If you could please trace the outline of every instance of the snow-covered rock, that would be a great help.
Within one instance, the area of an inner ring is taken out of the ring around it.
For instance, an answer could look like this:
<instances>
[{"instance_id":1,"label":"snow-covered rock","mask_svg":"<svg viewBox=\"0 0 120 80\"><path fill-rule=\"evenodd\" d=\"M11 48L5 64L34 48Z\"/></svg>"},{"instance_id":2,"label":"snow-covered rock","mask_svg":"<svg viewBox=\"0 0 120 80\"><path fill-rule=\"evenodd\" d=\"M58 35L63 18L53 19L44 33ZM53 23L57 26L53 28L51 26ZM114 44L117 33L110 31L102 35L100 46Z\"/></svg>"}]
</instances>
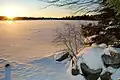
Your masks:
<instances>
[{"instance_id":1,"label":"snow-covered rock","mask_svg":"<svg viewBox=\"0 0 120 80\"><path fill-rule=\"evenodd\" d=\"M104 54L109 55L111 55L111 53L120 53L120 50L116 48L109 46L108 47L104 49Z\"/></svg>"},{"instance_id":2,"label":"snow-covered rock","mask_svg":"<svg viewBox=\"0 0 120 80\"><path fill-rule=\"evenodd\" d=\"M87 80L97 80L99 77L102 71L102 69L99 69L95 70L88 67L85 63L82 63L80 64L82 72L84 76Z\"/></svg>"},{"instance_id":3,"label":"snow-covered rock","mask_svg":"<svg viewBox=\"0 0 120 80\"><path fill-rule=\"evenodd\" d=\"M108 47L105 43L103 43L97 46L101 47L100 48L104 49Z\"/></svg>"},{"instance_id":4,"label":"snow-covered rock","mask_svg":"<svg viewBox=\"0 0 120 80\"><path fill-rule=\"evenodd\" d=\"M106 55L102 55L102 57L103 61L106 66L106 67L110 66L114 68L119 68L120 66L120 54L114 53L114 56Z\"/></svg>"},{"instance_id":5,"label":"snow-covered rock","mask_svg":"<svg viewBox=\"0 0 120 80\"><path fill-rule=\"evenodd\" d=\"M81 56L79 57L77 65L78 64L79 66L81 62L83 62L87 64L89 68L94 69L92 70L96 70L102 68L103 70L101 74L101 75L107 72L114 73L116 69L114 68L116 67L107 67L107 69L103 63L103 61L101 57L101 56L105 55L110 56L111 55L110 52L114 52L116 56L115 57L114 59L110 59L110 60L105 59L106 62L107 60L109 64L110 63L114 66L116 66L117 63L119 64L117 66L120 66L119 61L120 63L120 56L119 58L120 53L119 55L120 51L120 49L108 46L110 47L106 48L108 47L104 44L100 45L99 44L99 48L96 44L96 48L94 44L94 46L88 47L84 49L80 52Z\"/></svg>"},{"instance_id":6,"label":"snow-covered rock","mask_svg":"<svg viewBox=\"0 0 120 80\"><path fill-rule=\"evenodd\" d=\"M100 46L94 45L91 47L87 47L82 50L78 55L79 55L77 59L75 58L72 59L73 61L70 62L70 64L67 71L69 72L67 73L71 73L72 68L73 69L75 69L76 65L77 65L78 70L79 68L79 73L81 73L77 75L83 74L84 76L83 70L81 68L85 69L85 72L86 70L88 74L89 73L88 75L90 76L86 78L94 79L90 77L93 77L94 76L94 78L97 78L98 78L100 74L102 71L102 70L105 71L105 68L101 58L101 54L102 56L104 52L104 50L99 47ZM83 63L85 64L89 67L86 68L80 65L81 64ZM94 73L97 74L96 77L95 76ZM77 63L75 64L73 64L73 63L74 60L74 63Z\"/></svg>"},{"instance_id":7,"label":"snow-covered rock","mask_svg":"<svg viewBox=\"0 0 120 80\"><path fill-rule=\"evenodd\" d=\"M98 72L99 77L100 75L106 79L106 78L111 76L111 75L112 74L114 74L119 67L116 69L115 67L111 66L106 67L104 63L104 61L108 61L106 62L113 64L111 65L116 65L114 64L119 63L120 59L119 56L116 57L116 59L109 59L109 61L107 57L107 59L102 57L104 55L110 56L111 58L111 52L112 52L116 55L119 55L120 51L120 49L119 48L115 48L110 46L107 46L107 45L103 43L103 44L98 45L94 43L89 47L87 47L82 50L81 51L77 56L77 60L74 56L71 60L70 59L67 63L67 73L72 76L73 75L77 77L77 76L81 75L81 78L87 79L84 77L86 76L83 76L85 73L84 74L82 69L84 69L88 73L93 74L91 73L96 73ZM58 54L56 59L61 57L62 56L64 55L62 53L61 56L58 56ZM85 66L81 66L80 64L84 64L88 67L85 68ZM100 73L100 68L103 71L101 72ZM90 75L89 74L89 78L91 78L92 79ZM109 76L105 77L103 76L107 75ZM100 80L100 76L99 79L97 80ZM74 74L73 72L74 70ZM116 74L118 74L117 72ZM80 79L82 80L84 79ZM93 78L93 75L92 76ZM113 76L115 75L113 75L112 76Z\"/></svg>"},{"instance_id":8,"label":"snow-covered rock","mask_svg":"<svg viewBox=\"0 0 120 80\"><path fill-rule=\"evenodd\" d=\"M87 43L92 43L94 41L92 39L98 36L99 35L92 35L94 36L90 36L86 38L85 38L84 42Z\"/></svg>"},{"instance_id":9,"label":"snow-covered rock","mask_svg":"<svg viewBox=\"0 0 120 80\"><path fill-rule=\"evenodd\" d=\"M92 69L96 69L95 70L103 67L103 63L101 57L101 56L104 52L102 51L104 50L98 47L88 47L84 49L78 54L82 54L81 55L78 60L79 65L81 61L85 63ZM82 59L83 60L81 60L81 59Z\"/></svg>"},{"instance_id":10,"label":"snow-covered rock","mask_svg":"<svg viewBox=\"0 0 120 80\"><path fill-rule=\"evenodd\" d=\"M70 53L65 51L63 51L55 53L54 60L55 58L55 61L63 63L67 63L71 58L71 57Z\"/></svg>"},{"instance_id":11,"label":"snow-covered rock","mask_svg":"<svg viewBox=\"0 0 120 80\"><path fill-rule=\"evenodd\" d=\"M90 46L93 47L100 47L95 43L94 43Z\"/></svg>"}]
</instances>

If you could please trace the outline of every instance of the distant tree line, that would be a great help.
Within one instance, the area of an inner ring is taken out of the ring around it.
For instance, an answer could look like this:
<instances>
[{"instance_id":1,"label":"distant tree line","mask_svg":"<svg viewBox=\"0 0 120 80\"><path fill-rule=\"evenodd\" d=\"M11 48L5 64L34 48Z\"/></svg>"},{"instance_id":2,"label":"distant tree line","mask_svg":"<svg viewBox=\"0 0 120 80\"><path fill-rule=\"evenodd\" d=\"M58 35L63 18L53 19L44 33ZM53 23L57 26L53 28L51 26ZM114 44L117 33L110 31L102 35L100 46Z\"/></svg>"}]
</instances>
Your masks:
<instances>
[{"instance_id":1,"label":"distant tree line","mask_svg":"<svg viewBox=\"0 0 120 80\"><path fill-rule=\"evenodd\" d=\"M4 16L0 16L0 20L5 20L6 17Z\"/></svg>"},{"instance_id":2,"label":"distant tree line","mask_svg":"<svg viewBox=\"0 0 120 80\"><path fill-rule=\"evenodd\" d=\"M101 16L100 18L100 15L84 15L80 16L67 16L60 19L73 20L100 20Z\"/></svg>"},{"instance_id":3,"label":"distant tree line","mask_svg":"<svg viewBox=\"0 0 120 80\"><path fill-rule=\"evenodd\" d=\"M56 18L48 17L49 18L43 17L14 17L12 20L100 20L101 16L100 18L100 15L83 15L81 16L68 16L60 18ZM0 16L0 20L10 20L10 19L5 16Z\"/></svg>"}]
</instances>

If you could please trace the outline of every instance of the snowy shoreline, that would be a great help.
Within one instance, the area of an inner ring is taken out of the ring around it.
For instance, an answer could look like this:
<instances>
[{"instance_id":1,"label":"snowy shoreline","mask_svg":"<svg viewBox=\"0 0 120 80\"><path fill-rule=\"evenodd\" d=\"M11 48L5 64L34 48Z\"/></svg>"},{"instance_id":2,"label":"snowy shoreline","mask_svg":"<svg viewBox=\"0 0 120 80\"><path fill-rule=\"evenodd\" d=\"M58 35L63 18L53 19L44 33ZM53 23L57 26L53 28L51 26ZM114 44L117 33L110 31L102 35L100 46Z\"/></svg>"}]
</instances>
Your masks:
<instances>
[{"instance_id":1,"label":"snowy shoreline","mask_svg":"<svg viewBox=\"0 0 120 80\"><path fill-rule=\"evenodd\" d=\"M64 80L68 79L69 80L76 80L80 79L81 80L85 80L83 76L80 75L76 76L71 76L73 75L69 72L71 68L69 64L65 62L65 61L61 63L62 62L57 62L56 63L55 58L54 56L56 55L50 55L52 56L41 58L42 59L32 60L30 61L26 64L21 64L14 62L10 63L12 64L12 79L10 80L44 80L42 79L47 80L62 80L60 79ZM87 59L87 62L89 66L90 64L92 68L96 68L96 70L99 66L99 68L103 66L100 66L100 63L97 56L100 56L98 52L100 52L101 55L101 51L103 52L100 48L100 50L94 47L90 47L89 49L89 47L84 49L80 52L89 53L83 56L86 56L83 58ZM110 67L106 69L109 71L113 72L115 73L111 75L113 76L111 76L113 80L117 80L117 77L118 79L120 73L120 69L114 69ZM0 76L0 80L4 80L4 76L3 73L4 75L4 70L3 70L4 68L2 67L2 72L1 70L0 74L3 75L1 78ZM5 60L1 59L0 61L2 65L3 63L5 64L7 60ZM94 64L92 62L92 66L90 62L91 58L93 62L94 61L95 61ZM83 60L79 59L78 64ZM92 51L92 54L87 52L89 52ZM118 49L116 50L120 50L120 49ZM97 62L98 64L98 65L96 64ZM96 53L97 50L97 55ZM93 56L95 57L92 57Z\"/></svg>"}]
</instances>

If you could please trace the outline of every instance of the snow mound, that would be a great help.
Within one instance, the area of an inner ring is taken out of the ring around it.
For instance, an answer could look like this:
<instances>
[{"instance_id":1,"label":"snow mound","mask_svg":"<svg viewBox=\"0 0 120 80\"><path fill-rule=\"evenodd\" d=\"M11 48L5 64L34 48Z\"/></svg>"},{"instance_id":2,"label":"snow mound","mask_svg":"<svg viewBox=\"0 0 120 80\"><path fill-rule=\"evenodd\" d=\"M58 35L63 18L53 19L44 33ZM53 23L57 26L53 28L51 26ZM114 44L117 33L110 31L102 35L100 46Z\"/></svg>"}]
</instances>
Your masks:
<instances>
[{"instance_id":1,"label":"snow mound","mask_svg":"<svg viewBox=\"0 0 120 80\"><path fill-rule=\"evenodd\" d=\"M102 54L104 53L102 49L95 47L88 47L84 49L79 53L84 55L80 56L78 61L81 62L82 61L88 65L91 69L96 69L94 70L101 68L102 68L103 63L101 57ZM81 61L81 59L82 59L82 60Z\"/></svg>"}]
</instances>

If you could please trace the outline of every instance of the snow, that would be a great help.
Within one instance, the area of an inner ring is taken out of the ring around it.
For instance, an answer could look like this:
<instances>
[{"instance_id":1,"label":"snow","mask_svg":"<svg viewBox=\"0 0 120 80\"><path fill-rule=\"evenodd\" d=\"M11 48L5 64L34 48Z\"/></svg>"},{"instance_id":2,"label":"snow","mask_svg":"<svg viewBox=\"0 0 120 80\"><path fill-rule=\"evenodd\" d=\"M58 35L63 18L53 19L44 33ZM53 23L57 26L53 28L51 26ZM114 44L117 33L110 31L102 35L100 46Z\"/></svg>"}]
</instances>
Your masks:
<instances>
[{"instance_id":1,"label":"snow","mask_svg":"<svg viewBox=\"0 0 120 80\"><path fill-rule=\"evenodd\" d=\"M85 38L84 42L86 43L90 43L93 42L92 39L93 38L97 37L99 35L94 35L90 36L86 38Z\"/></svg>"},{"instance_id":2,"label":"snow","mask_svg":"<svg viewBox=\"0 0 120 80\"><path fill-rule=\"evenodd\" d=\"M117 69L115 73L112 75L111 76L112 80L119 80L120 78L120 68L118 69Z\"/></svg>"},{"instance_id":3,"label":"snow","mask_svg":"<svg viewBox=\"0 0 120 80\"><path fill-rule=\"evenodd\" d=\"M85 80L83 76L80 75L76 76L72 76L71 74L67 74L67 67L64 66L67 65L63 63L59 63L55 61L54 56L54 55L51 56L42 58L33 60L30 61L25 64L23 64L15 62L10 62L11 66L12 64L12 69L8 68L7 68L5 72L4 68L5 70L4 66L0 68L1 72L0 70L0 74L4 75L2 76L0 76L0 80L5 80L4 77L5 79L4 73L9 73L10 70L13 70L11 71L12 79L10 80L76 80L80 79L81 80ZM0 64L5 65L7 61Z\"/></svg>"},{"instance_id":4,"label":"snow","mask_svg":"<svg viewBox=\"0 0 120 80\"><path fill-rule=\"evenodd\" d=\"M101 68L102 68L103 62L102 64L101 55L103 54L103 50L99 48L95 47L88 47L86 48L79 53L82 54L83 54L82 57L85 63L87 63L87 65L92 69L96 69L94 70ZM81 59L80 58L80 60L81 60Z\"/></svg>"},{"instance_id":5,"label":"snow","mask_svg":"<svg viewBox=\"0 0 120 80\"><path fill-rule=\"evenodd\" d=\"M108 47L107 46L105 43L101 43L103 44L98 45L99 47L104 49Z\"/></svg>"},{"instance_id":6,"label":"snow","mask_svg":"<svg viewBox=\"0 0 120 80\"><path fill-rule=\"evenodd\" d=\"M106 30L114 28L117 28L119 26L117 25L115 26L110 26L105 29Z\"/></svg>"},{"instance_id":7,"label":"snow","mask_svg":"<svg viewBox=\"0 0 120 80\"><path fill-rule=\"evenodd\" d=\"M84 77L80 75L74 76L71 74L71 70L74 66L73 67L71 61L65 62L67 63L60 62L56 62L55 59L56 58L55 55L53 55L51 56L42 58L28 61L26 64L22 64L15 62L10 62L12 66L12 80L85 80L85 78ZM103 64L101 58L102 53L103 55L104 49L99 47L99 46L96 45L96 48L95 46L89 47L87 47L80 52L81 56L78 57L77 61L77 65L79 65L80 73L82 73L80 67L80 63L84 62L92 69L104 68L103 72L101 73L107 72L105 71L109 71L113 73L115 73L111 76L113 80L117 80L118 77L119 79L120 69L115 69L111 67L109 67L106 69ZM9 61L2 59L0 59L1 64L5 64ZM0 74L4 74L4 67L3 67L1 68L0 69ZM0 80L4 80L4 76L2 76L1 78L0 76ZM60 53L55 53L58 54L62 54ZM117 47L117 51L119 50ZM73 60L75 59L76 62L76 60L74 57Z\"/></svg>"},{"instance_id":8,"label":"snow","mask_svg":"<svg viewBox=\"0 0 120 80\"><path fill-rule=\"evenodd\" d=\"M104 54L110 55L110 52L119 53L120 53L119 50L119 49L109 46L107 46L109 47L104 49Z\"/></svg>"}]
</instances>

